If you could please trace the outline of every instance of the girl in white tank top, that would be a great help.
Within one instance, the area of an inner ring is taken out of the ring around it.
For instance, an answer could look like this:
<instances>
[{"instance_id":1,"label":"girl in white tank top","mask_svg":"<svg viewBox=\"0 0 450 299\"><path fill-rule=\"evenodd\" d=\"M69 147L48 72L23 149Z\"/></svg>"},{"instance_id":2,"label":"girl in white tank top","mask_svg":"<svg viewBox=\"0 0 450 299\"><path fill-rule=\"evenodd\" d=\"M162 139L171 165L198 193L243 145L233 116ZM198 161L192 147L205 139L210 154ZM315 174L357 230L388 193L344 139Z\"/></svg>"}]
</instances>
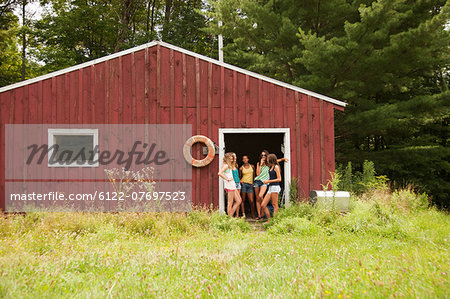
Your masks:
<instances>
[{"instance_id":1,"label":"girl in white tank top","mask_svg":"<svg viewBox=\"0 0 450 299\"><path fill-rule=\"evenodd\" d=\"M236 192L236 184L234 181L232 174L232 168L233 158L231 153L226 153L223 159L223 163L222 167L218 173L219 177L221 177L224 181L224 188L227 193L227 197L228 201L227 206L227 214L230 216L234 215L235 212L241 203L240 197Z\"/></svg>"}]
</instances>

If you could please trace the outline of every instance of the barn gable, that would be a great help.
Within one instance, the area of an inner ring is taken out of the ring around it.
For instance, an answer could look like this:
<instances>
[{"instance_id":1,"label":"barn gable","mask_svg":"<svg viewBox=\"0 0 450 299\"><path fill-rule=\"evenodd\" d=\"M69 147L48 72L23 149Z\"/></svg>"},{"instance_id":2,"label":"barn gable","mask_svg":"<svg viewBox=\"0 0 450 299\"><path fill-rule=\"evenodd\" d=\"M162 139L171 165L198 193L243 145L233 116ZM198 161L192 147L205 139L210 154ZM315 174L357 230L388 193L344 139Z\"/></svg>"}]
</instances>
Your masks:
<instances>
[{"instance_id":1,"label":"barn gable","mask_svg":"<svg viewBox=\"0 0 450 299\"><path fill-rule=\"evenodd\" d=\"M0 93L19 87L53 77L67 73L90 66L109 60L149 48L157 46L160 46L180 52L188 55L226 68L244 74L284 87L333 103L339 106L346 107L346 103L299 87L256 73L240 68L194 52L184 49L162 41L152 41L152 42L139 46L135 47L119 52L97 59L81 64L34 78L9 85L4 87L0 87Z\"/></svg>"}]
</instances>

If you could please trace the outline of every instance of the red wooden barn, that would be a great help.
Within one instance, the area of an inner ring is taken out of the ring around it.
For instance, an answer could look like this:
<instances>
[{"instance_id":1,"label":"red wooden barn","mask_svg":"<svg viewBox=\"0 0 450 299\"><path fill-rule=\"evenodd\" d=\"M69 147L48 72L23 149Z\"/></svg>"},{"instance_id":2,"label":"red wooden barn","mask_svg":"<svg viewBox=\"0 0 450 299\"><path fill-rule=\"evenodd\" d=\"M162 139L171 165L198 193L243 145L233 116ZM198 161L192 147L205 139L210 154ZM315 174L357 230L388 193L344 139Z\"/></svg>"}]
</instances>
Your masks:
<instances>
[{"instance_id":1,"label":"red wooden barn","mask_svg":"<svg viewBox=\"0 0 450 299\"><path fill-rule=\"evenodd\" d=\"M222 184L217 175L224 151L235 151L239 160L243 154L250 156L250 163L256 164L259 154L264 149L290 160L282 165L285 195L292 177L298 178L301 195L306 197L311 189L321 189L321 185L326 183L335 167L334 126L334 109L343 110L346 103L200 55L160 41L150 43L46 75L0 88L1 129L0 134L0 208L5 209L5 147L15 146L5 143L5 124L192 124L192 135L205 135L218 146L218 154L210 164L204 167L192 168L192 197L194 205L205 205L223 209L224 204ZM202 159L206 153L198 145L193 152L194 157Z\"/></svg>"}]
</instances>

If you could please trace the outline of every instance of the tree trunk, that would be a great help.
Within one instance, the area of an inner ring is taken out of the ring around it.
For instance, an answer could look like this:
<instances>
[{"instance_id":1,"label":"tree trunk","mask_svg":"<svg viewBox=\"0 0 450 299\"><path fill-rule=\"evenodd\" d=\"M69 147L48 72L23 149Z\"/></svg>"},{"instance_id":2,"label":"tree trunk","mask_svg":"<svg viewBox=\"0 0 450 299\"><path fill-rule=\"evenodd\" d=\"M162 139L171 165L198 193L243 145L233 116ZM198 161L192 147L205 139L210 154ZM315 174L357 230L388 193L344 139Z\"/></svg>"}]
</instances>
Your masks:
<instances>
[{"instance_id":1,"label":"tree trunk","mask_svg":"<svg viewBox=\"0 0 450 299\"><path fill-rule=\"evenodd\" d=\"M165 39L168 33L168 26L170 21L170 17L173 4L173 0L166 0L165 6L164 19L164 23L162 32L162 36L163 40Z\"/></svg>"},{"instance_id":2,"label":"tree trunk","mask_svg":"<svg viewBox=\"0 0 450 299\"><path fill-rule=\"evenodd\" d=\"M151 33L155 32L154 31L154 13L156 4L156 0L153 0L151 12Z\"/></svg>"},{"instance_id":3,"label":"tree trunk","mask_svg":"<svg viewBox=\"0 0 450 299\"><path fill-rule=\"evenodd\" d=\"M130 24L132 19L134 18L134 14L136 10L132 8L136 5L133 5L135 0L122 0L121 3L120 21L119 19L120 26L116 43L114 50L114 52L116 52L120 51L122 47L129 29Z\"/></svg>"},{"instance_id":4,"label":"tree trunk","mask_svg":"<svg viewBox=\"0 0 450 299\"><path fill-rule=\"evenodd\" d=\"M154 27L154 12L156 4L156 0L149 0L148 3L147 9L146 28L147 33L153 33Z\"/></svg>"}]
</instances>

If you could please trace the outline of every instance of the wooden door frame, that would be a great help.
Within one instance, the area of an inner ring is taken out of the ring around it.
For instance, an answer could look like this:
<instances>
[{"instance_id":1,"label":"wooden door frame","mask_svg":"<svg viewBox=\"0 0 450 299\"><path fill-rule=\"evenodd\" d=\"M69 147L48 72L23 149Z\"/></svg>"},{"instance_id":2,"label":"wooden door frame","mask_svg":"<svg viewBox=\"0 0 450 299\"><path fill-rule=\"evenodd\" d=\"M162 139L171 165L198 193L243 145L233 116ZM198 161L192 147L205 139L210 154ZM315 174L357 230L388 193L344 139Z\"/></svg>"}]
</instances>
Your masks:
<instances>
[{"instance_id":1,"label":"wooden door frame","mask_svg":"<svg viewBox=\"0 0 450 299\"><path fill-rule=\"evenodd\" d=\"M255 133L280 133L284 135L283 139L284 145L284 157L289 160L288 164L284 166L284 191L283 195L285 200L285 205L288 206L290 205L289 192L290 183L291 179L291 161L290 134L290 128L219 128L219 168L221 167L225 151L225 134L232 134ZM220 213L225 213L225 205L223 179L219 178L219 188L218 192L219 198L219 209Z\"/></svg>"}]
</instances>

